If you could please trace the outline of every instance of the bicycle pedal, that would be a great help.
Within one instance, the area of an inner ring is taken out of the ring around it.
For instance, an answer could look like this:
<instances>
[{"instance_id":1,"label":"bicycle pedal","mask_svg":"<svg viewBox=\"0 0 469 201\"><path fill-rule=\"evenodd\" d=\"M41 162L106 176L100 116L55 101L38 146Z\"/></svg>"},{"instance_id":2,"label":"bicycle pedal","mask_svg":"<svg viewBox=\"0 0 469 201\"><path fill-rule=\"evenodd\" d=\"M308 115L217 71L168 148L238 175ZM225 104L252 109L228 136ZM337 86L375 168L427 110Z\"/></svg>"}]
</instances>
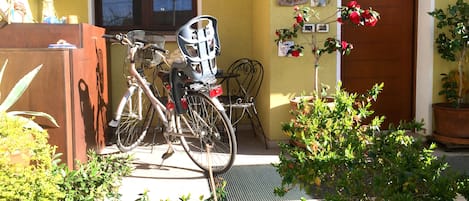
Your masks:
<instances>
[{"instance_id":1,"label":"bicycle pedal","mask_svg":"<svg viewBox=\"0 0 469 201\"><path fill-rule=\"evenodd\" d=\"M169 150L165 152L162 156L162 159L165 160L170 157L174 154L174 150L170 149Z\"/></svg>"}]
</instances>

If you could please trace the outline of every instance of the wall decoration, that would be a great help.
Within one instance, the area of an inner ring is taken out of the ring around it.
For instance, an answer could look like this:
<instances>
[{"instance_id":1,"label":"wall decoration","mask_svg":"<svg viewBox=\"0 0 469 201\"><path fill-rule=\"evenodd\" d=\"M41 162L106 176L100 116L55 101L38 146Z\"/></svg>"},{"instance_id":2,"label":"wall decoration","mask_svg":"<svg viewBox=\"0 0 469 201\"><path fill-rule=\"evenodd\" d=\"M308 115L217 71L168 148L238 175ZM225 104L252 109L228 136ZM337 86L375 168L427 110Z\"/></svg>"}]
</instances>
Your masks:
<instances>
[{"instance_id":1,"label":"wall decoration","mask_svg":"<svg viewBox=\"0 0 469 201\"><path fill-rule=\"evenodd\" d=\"M328 0L311 0L311 7L323 7L327 5Z\"/></svg>"},{"instance_id":2,"label":"wall decoration","mask_svg":"<svg viewBox=\"0 0 469 201\"><path fill-rule=\"evenodd\" d=\"M316 32L329 32L329 24L316 24Z\"/></svg>"},{"instance_id":3,"label":"wall decoration","mask_svg":"<svg viewBox=\"0 0 469 201\"><path fill-rule=\"evenodd\" d=\"M286 41L282 42L279 42L278 45L278 56L287 56L288 52L289 51L291 46L294 46L294 41Z\"/></svg>"},{"instance_id":4,"label":"wall decoration","mask_svg":"<svg viewBox=\"0 0 469 201\"><path fill-rule=\"evenodd\" d=\"M304 24L302 28L302 32L304 33L315 32L315 24Z\"/></svg>"},{"instance_id":5,"label":"wall decoration","mask_svg":"<svg viewBox=\"0 0 469 201\"><path fill-rule=\"evenodd\" d=\"M297 5L304 4L308 2L308 0L278 0L278 5L283 6L292 6Z\"/></svg>"}]
</instances>

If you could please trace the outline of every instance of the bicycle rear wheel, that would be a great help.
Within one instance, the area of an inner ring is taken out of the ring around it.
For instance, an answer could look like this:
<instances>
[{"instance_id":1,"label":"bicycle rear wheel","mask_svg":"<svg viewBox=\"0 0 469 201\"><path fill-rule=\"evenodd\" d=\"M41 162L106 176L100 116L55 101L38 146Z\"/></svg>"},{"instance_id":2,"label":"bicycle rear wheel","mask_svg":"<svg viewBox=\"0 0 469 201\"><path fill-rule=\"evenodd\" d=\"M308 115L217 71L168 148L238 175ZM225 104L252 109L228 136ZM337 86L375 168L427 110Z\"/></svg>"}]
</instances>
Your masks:
<instances>
[{"instance_id":1,"label":"bicycle rear wheel","mask_svg":"<svg viewBox=\"0 0 469 201\"><path fill-rule=\"evenodd\" d=\"M193 162L205 171L209 171L209 158L213 173L217 174L225 172L230 169L234 161L237 151L237 147L235 135L229 119L223 110L218 109L212 100L205 95L198 93L191 93L186 96L186 98L188 105L188 109L184 116L187 121L189 127L192 129L194 137L181 137L182 146ZM207 153L207 146L211 147L209 156Z\"/></svg>"},{"instance_id":2,"label":"bicycle rear wheel","mask_svg":"<svg viewBox=\"0 0 469 201\"><path fill-rule=\"evenodd\" d=\"M118 120L118 124L116 128L115 133L117 136L117 141L116 143L119 150L123 152L127 152L132 150L142 143L152 123L155 111L150 101L147 96L143 93L139 87L133 86L128 89L128 90L122 99L119 105L118 109L117 114L120 114L120 119Z\"/></svg>"}]
</instances>

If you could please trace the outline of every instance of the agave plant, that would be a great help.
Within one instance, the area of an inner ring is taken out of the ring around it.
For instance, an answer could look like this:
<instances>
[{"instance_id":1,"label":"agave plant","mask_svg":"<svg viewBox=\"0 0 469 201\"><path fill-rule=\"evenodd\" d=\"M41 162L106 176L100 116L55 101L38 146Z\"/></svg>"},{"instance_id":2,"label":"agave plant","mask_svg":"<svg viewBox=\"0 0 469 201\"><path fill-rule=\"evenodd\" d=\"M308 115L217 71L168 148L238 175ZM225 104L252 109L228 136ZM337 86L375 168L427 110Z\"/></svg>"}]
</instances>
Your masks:
<instances>
[{"instance_id":1,"label":"agave plant","mask_svg":"<svg viewBox=\"0 0 469 201\"><path fill-rule=\"evenodd\" d=\"M0 104L0 113L4 112L8 115L13 116L23 115L32 116L42 117L46 118L52 122L56 127L60 127L59 126L56 121L52 116L48 114L43 112L31 111L8 111L11 106L22 96L25 91L29 86L31 82L40 70L42 68L42 64L35 68L19 80L15 85L10 92L6 97ZM0 85L2 80L4 72L8 63L8 58L4 64L0 71ZM40 126L30 120L30 126L36 127ZM0 97L1 99L1 92Z\"/></svg>"}]
</instances>

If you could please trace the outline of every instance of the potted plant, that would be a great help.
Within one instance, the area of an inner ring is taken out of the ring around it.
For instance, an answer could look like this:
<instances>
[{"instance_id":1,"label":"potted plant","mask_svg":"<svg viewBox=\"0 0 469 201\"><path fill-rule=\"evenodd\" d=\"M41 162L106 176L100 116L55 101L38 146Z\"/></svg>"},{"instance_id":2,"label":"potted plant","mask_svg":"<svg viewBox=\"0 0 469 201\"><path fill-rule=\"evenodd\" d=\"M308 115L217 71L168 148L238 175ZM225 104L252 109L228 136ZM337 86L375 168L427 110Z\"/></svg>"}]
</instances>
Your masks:
<instances>
[{"instance_id":1,"label":"potted plant","mask_svg":"<svg viewBox=\"0 0 469 201\"><path fill-rule=\"evenodd\" d=\"M446 102L442 103L434 103L432 106L434 114L434 131L433 136L436 140L446 144L469 144L469 104L465 103L464 101L468 94L467 80L464 67L467 62L467 49L469 45L469 4L462 0L457 0L455 4L449 4L446 10L438 9L428 13L437 20L437 29L439 33L435 40L437 46L438 52L443 59L452 63L456 62L455 66L450 68L449 73L445 73L441 74L442 88L439 94L445 96Z\"/></svg>"},{"instance_id":2,"label":"potted plant","mask_svg":"<svg viewBox=\"0 0 469 201\"><path fill-rule=\"evenodd\" d=\"M285 28L277 29L275 33L277 37L275 40L278 46L285 42L293 40L299 36L298 32L304 29L307 23L326 24L337 22L341 24L346 23L352 23L358 26L371 27L376 25L380 16L379 13L371 8L363 9L357 1L349 1L346 6L342 6L337 9L335 13L326 18L321 19L318 12L311 8L306 6L301 7L297 6L294 7L293 24L290 28ZM349 55L353 48L353 45L345 41L342 41L332 37L327 38L324 42L318 41L317 32L313 32L311 35L311 40L309 42L314 59L314 93L319 96L321 92L319 88L319 79L318 70L320 66L319 61L324 54L329 54L338 52L342 55ZM298 47L304 47L298 43L293 45L289 46L288 54L285 56L290 56L295 57L302 56L302 48L298 52ZM340 17L336 17L337 13L339 13ZM312 19L313 17L318 20L314 21Z\"/></svg>"},{"instance_id":3,"label":"potted plant","mask_svg":"<svg viewBox=\"0 0 469 201\"><path fill-rule=\"evenodd\" d=\"M468 181L462 175L450 171L444 161L435 157L432 152L435 147L434 143L429 147L417 138L410 137L401 127L409 130L418 129L421 124L416 124L414 129L407 125L397 126L395 130L381 131L380 126L385 117L374 117L369 124L364 124L362 120L373 115L371 107L382 90L384 84L376 84L368 92L363 94L349 93L342 89L339 82L335 94L331 95L334 105L328 105L321 99L315 99L312 105L301 103L292 120L282 125L282 130L294 143L284 143L280 145L280 162L274 165L282 180L280 185L273 191L281 197L296 185L312 195L314 199L323 198L327 200L413 200L417 201L432 200L454 200L457 193L467 196L467 189Z\"/></svg>"}]
</instances>

